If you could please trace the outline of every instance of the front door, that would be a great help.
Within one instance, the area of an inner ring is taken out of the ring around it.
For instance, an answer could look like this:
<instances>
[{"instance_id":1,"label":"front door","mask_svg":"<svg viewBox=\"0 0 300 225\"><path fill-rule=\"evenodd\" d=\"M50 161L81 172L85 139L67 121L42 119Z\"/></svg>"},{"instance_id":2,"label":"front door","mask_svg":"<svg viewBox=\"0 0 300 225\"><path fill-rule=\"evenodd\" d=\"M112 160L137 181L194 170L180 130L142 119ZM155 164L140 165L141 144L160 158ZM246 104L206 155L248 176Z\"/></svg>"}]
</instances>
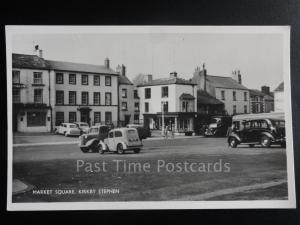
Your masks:
<instances>
[{"instance_id":1,"label":"front door","mask_svg":"<svg viewBox=\"0 0 300 225\"><path fill-rule=\"evenodd\" d=\"M90 126L90 122L89 111L81 111L81 121L79 122L85 122L89 124Z\"/></svg>"}]
</instances>

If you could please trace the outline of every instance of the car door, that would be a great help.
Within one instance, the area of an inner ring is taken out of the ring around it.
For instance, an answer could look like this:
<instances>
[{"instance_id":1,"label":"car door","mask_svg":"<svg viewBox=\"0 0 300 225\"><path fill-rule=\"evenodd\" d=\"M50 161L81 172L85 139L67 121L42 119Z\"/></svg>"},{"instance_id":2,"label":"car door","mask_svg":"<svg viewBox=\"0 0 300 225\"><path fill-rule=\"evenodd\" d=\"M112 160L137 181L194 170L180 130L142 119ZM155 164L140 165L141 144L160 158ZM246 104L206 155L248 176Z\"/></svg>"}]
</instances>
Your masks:
<instances>
[{"instance_id":1,"label":"car door","mask_svg":"<svg viewBox=\"0 0 300 225\"><path fill-rule=\"evenodd\" d=\"M110 151L111 149L112 151L116 149L115 146L114 135L114 131L110 131L112 132L109 132L107 140L107 145Z\"/></svg>"},{"instance_id":2,"label":"car door","mask_svg":"<svg viewBox=\"0 0 300 225\"><path fill-rule=\"evenodd\" d=\"M58 132L59 134L63 134L63 124L60 124L59 129L58 127Z\"/></svg>"}]
</instances>

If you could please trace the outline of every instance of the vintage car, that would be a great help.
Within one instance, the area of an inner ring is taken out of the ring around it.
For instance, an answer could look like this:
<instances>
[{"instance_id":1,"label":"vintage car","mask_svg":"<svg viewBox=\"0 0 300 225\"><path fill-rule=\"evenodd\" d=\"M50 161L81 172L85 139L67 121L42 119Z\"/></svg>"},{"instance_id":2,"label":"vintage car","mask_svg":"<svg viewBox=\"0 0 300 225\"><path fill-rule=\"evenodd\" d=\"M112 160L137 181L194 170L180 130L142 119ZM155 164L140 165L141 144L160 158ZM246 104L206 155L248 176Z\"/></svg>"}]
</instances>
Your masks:
<instances>
[{"instance_id":1,"label":"vintage car","mask_svg":"<svg viewBox=\"0 0 300 225\"><path fill-rule=\"evenodd\" d=\"M75 123L80 130L82 135L83 134L84 134L88 132L89 128L89 124L85 122L74 122L74 125Z\"/></svg>"},{"instance_id":2,"label":"vintage car","mask_svg":"<svg viewBox=\"0 0 300 225\"><path fill-rule=\"evenodd\" d=\"M228 143L230 147L235 148L239 144L247 144L251 147L254 147L255 144L259 144L264 147L269 147L273 144L279 144L284 148L286 144L285 131L285 121L280 117L275 117L265 118L261 117L256 118L254 117L240 119L239 117L235 118L233 116L233 121L231 129L228 136Z\"/></svg>"},{"instance_id":3,"label":"vintage car","mask_svg":"<svg viewBox=\"0 0 300 225\"><path fill-rule=\"evenodd\" d=\"M207 136L226 136L227 134L228 128L231 126L232 122L232 117L230 116L215 116L213 117L212 117L209 124L205 131L204 135Z\"/></svg>"},{"instance_id":4,"label":"vintage car","mask_svg":"<svg viewBox=\"0 0 300 225\"><path fill-rule=\"evenodd\" d=\"M79 146L83 153L84 152L85 153L90 151L95 152L99 152L100 148L99 145L101 144L99 143L104 141L104 139L108 137L109 127L105 125L98 125L90 127L86 134L81 135L79 138Z\"/></svg>"},{"instance_id":5,"label":"vintage car","mask_svg":"<svg viewBox=\"0 0 300 225\"><path fill-rule=\"evenodd\" d=\"M66 137L69 136L80 136L80 130L77 126L76 124L72 123L63 123L59 125L59 126L55 128L55 134L62 134L66 136Z\"/></svg>"},{"instance_id":6,"label":"vintage car","mask_svg":"<svg viewBox=\"0 0 300 225\"><path fill-rule=\"evenodd\" d=\"M135 128L137 129L140 140L145 139L149 137L151 137L151 133L150 128L144 127L143 125L137 124L127 124L126 127L129 128Z\"/></svg>"},{"instance_id":7,"label":"vintage car","mask_svg":"<svg viewBox=\"0 0 300 225\"><path fill-rule=\"evenodd\" d=\"M104 143L101 143L100 150L99 150L102 155L105 152L116 152L120 154L122 154L126 151L134 151L134 153L139 153L141 149L142 145L143 146L141 141L139 138L137 130L134 128L117 128L110 131L109 131L107 139L104 139Z\"/></svg>"}]
</instances>

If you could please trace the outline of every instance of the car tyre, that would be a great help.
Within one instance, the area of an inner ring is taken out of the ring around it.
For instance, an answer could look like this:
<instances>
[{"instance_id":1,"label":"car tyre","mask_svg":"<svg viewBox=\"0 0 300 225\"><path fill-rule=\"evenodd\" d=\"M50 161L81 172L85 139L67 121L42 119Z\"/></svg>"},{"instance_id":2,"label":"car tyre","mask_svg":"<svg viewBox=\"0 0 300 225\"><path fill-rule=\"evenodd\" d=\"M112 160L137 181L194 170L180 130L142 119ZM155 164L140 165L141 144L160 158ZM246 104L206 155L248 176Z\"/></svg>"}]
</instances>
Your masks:
<instances>
[{"instance_id":1,"label":"car tyre","mask_svg":"<svg viewBox=\"0 0 300 225\"><path fill-rule=\"evenodd\" d=\"M64 132L64 136L67 137L68 137L68 136L67 132Z\"/></svg>"},{"instance_id":2,"label":"car tyre","mask_svg":"<svg viewBox=\"0 0 300 225\"><path fill-rule=\"evenodd\" d=\"M134 149L134 153L138 154L140 151L140 149Z\"/></svg>"},{"instance_id":3,"label":"car tyre","mask_svg":"<svg viewBox=\"0 0 300 225\"><path fill-rule=\"evenodd\" d=\"M103 149L101 144L99 144L98 149L98 150L100 154L104 154L105 150Z\"/></svg>"},{"instance_id":4,"label":"car tyre","mask_svg":"<svg viewBox=\"0 0 300 225\"><path fill-rule=\"evenodd\" d=\"M232 148L236 148L238 143L236 138L232 137L231 137L229 141L229 146Z\"/></svg>"},{"instance_id":5,"label":"car tyre","mask_svg":"<svg viewBox=\"0 0 300 225\"><path fill-rule=\"evenodd\" d=\"M89 152L89 148L87 147L81 147L81 151L84 153L88 153Z\"/></svg>"},{"instance_id":6,"label":"car tyre","mask_svg":"<svg viewBox=\"0 0 300 225\"><path fill-rule=\"evenodd\" d=\"M256 145L253 144L249 144L249 147L252 148Z\"/></svg>"},{"instance_id":7,"label":"car tyre","mask_svg":"<svg viewBox=\"0 0 300 225\"><path fill-rule=\"evenodd\" d=\"M269 148L271 144L271 140L268 136L264 135L263 137L262 135L261 142L262 147L264 147Z\"/></svg>"},{"instance_id":8,"label":"car tyre","mask_svg":"<svg viewBox=\"0 0 300 225\"><path fill-rule=\"evenodd\" d=\"M117 153L120 154L124 154L123 144L122 146L122 144L118 144L117 147Z\"/></svg>"}]
</instances>

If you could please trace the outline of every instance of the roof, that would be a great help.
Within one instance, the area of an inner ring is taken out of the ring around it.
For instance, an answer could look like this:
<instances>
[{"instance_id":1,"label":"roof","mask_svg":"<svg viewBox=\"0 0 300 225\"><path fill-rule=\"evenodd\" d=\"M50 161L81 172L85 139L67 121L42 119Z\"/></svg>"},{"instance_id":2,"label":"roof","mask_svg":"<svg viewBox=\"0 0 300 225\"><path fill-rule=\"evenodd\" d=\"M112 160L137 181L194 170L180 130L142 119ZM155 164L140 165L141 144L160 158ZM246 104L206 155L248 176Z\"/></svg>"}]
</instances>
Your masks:
<instances>
[{"instance_id":1,"label":"roof","mask_svg":"<svg viewBox=\"0 0 300 225\"><path fill-rule=\"evenodd\" d=\"M147 86L165 85L175 84L188 85L195 85L197 84L189 80L181 79L183 78L173 77L168 77L170 78L165 78L157 79L141 84L137 85L138 87Z\"/></svg>"},{"instance_id":2,"label":"roof","mask_svg":"<svg viewBox=\"0 0 300 225\"><path fill-rule=\"evenodd\" d=\"M35 55L19 54L13 53L12 56L12 66L15 68L20 68L41 69L49 69L65 71L79 72L94 73L107 74L114 75L118 75L115 71L102 65L97 65L87 64L68 62L60 61L46 60L42 58Z\"/></svg>"},{"instance_id":3,"label":"roof","mask_svg":"<svg viewBox=\"0 0 300 225\"><path fill-rule=\"evenodd\" d=\"M13 53L12 56L12 64L13 68L21 68L38 69L42 69L46 70L50 67L46 60L35 55L33 55L17 54Z\"/></svg>"},{"instance_id":4,"label":"roof","mask_svg":"<svg viewBox=\"0 0 300 225\"><path fill-rule=\"evenodd\" d=\"M213 105L219 105L224 104L223 102L217 99L206 92L207 91L201 90L197 90L197 102L198 104Z\"/></svg>"},{"instance_id":5,"label":"roof","mask_svg":"<svg viewBox=\"0 0 300 225\"><path fill-rule=\"evenodd\" d=\"M134 84L129 80L127 76L121 75L119 75L118 80L119 84L132 85Z\"/></svg>"},{"instance_id":6,"label":"roof","mask_svg":"<svg viewBox=\"0 0 300 225\"><path fill-rule=\"evenodd\" d=\"M240 85L237 81L230 77L217 76L211 75L207 75L207 80L213 83L213 86L222 88L239 89L248 90L248 88L247 88L241 84Z\"/></svg>"},{"instance_id":7,"label":"roof","mask_svg":"<svg viewBox=\"0 0 300 225\"><path fill-rule=\"evenodd\" d=\"M284 82L281 82L278 87L273 91L275 92L280 92L284 91Z\"/></svg>"},{"instance_id":8,"label":"roof","mask_svg":"<svg viewBox=\"0 0 300 225\"><path fill-rule=\"evenodd\" d=\"M193 100L196 98L190 94L186 93L182 93L184 94L180 94L182 95L178 98L185 100Z\"/></svg>"},{"instance_id":9,"label":"roof","mask_svg":"<svg viewBox=\"0 0 300 225\"><path fill-rule=\"evenodd\" d=\"M98 65L86 64L69 62L59 61L47 60L47 61L49 64L51 69L56 70L66 71L79 72L95 73L104 74L118 75L115 71L102 65Z\"/></svg>"},{"instance_id":10,"label":"roof","mask_svg":"<svg viewBox=\"0 0 300 225\"><path fill-rule=\"evenodd\" d=\"M248 90L250 91L250 97L251 95L254 96L263 96L267 95L265 94L260 91L256 89L252 89Z\"/></svg>"}]
</instances>

